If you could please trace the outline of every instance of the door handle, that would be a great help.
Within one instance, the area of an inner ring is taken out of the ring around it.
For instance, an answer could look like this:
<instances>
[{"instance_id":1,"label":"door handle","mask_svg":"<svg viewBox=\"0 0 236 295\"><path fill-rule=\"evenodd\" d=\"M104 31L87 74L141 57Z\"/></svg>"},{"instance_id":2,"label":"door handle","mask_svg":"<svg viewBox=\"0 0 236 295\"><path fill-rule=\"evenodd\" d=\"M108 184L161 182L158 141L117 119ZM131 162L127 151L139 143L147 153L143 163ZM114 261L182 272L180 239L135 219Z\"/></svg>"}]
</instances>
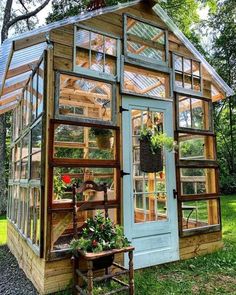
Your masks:
<instances>
[{"instance_id":1,"label":"door handle","mask_svg":"<svg viewBox=\"0 0 236 295\"><path fill-rule=\"evenodd\" d=\"M173 190L173 195L174 199L178 198L178 193L174 188Z\"/></svg>"},{"instance_id":2,"label":"door handle","mask_svg":"<svg viewBox=\"0 0 236 295\"><path fill-rule=\"evenodd\" d=\"M122 170L121 169L120 174L122 178L125 176L130 175L130 173L125 172Z\"/></svg>"}]
</instances>

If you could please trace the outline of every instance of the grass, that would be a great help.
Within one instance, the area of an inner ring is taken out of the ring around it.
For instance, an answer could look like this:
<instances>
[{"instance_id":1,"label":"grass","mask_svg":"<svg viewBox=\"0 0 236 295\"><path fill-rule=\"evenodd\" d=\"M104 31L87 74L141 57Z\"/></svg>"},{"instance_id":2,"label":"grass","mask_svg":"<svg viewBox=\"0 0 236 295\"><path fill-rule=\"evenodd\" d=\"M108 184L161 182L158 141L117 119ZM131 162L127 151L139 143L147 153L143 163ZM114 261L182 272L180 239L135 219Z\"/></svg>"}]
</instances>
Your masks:
<instances>
[{"instance_id":1,"label":"grass","mask_svg":"<svg viewBox=\"0 0 236 295\"><path fill-rule=\"evenodd\" d=\"M6 244L7 230L7 224L6 217L5 215L1 215L0 218L0 245Z\"/></svg>"},{"instance_id":2,"label":"grass","mask_svg":"<svg viewBox=\"0 0 236 295\"><path fill-rule=\"evenodd\" d=\"M236 195L232 196L224 196L221 200L223 229L224 249L220 250L215 253L187 260L148 268L141 270L135 272L135 295L208 295L212 294L217 295L236 295ZM6 238L6 224L5 215L0 218L0 244L5 242ZM71 294L70 291L63 291L57 294L64 295Z\"/></svg>"}]
</instances>

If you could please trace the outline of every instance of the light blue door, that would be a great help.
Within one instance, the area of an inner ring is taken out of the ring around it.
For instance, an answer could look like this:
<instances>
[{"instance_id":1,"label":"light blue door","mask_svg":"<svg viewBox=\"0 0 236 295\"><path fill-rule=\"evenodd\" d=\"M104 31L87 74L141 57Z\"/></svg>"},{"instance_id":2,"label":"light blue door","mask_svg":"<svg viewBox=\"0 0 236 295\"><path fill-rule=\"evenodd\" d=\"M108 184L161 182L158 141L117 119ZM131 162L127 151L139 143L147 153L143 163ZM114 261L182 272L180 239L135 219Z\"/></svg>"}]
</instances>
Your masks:
<instances>
[{"instance_id":1,"label":"light blue door","mask_svg":"<svg viewBox=\"0 0 236 295\"><path fill-rule=\"evenodd\" d=\"M140 130L145 126L155 126L169 136L173 136L173 107L171 101L160 101L156 100L131 97L123 97L122 101L122 105L125 110L122 113L123 147L123 171L130 174L123 176L123 208L124 230L126 235L135 247L134 260L134 265L136 269L150 266L172 261L179 260L179 254L178 228L177 213L177 201L173 195L173 191L176 185L175 180L175 174L174 153L170 152L164 151L163 156L164 165L162 170L155 173L150 173L142 172L140 166L140 153L139 142Z\"/></svg>"}]
</instances>

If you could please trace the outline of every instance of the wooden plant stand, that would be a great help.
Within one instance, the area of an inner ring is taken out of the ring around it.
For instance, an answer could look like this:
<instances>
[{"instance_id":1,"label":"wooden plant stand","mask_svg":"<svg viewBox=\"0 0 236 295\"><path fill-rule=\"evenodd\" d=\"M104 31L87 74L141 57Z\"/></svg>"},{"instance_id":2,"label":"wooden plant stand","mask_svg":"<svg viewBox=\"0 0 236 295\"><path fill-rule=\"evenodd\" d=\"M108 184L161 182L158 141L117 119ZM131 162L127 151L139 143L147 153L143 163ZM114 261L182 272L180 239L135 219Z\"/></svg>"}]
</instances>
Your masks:
<instances>
[{"instance_id":1,"label":"wooden plant stand","mask_svg":"<svg viewBox=\"0 0 236 295\"><path fill-rule=\"evenodd\" d=\"M134 247L126 247L126 248L110 250L111 251L105 251L98 253L85 253L82 251L78 250L76 254L72 256L73 266L73 294L75 295L79 294L84 295L93 295L93 286L94 282L107 281L112 280L121 285L121 287L103 294L104 295L118 294L119 292L127 290L130 295L134 295L134 280L133 257L133 253ZM109 267L102 267L98 269L105 269L105 274L101 276L94 277L94 271L99 270L94 268L94 262L96 265L96 260L101 259L105 259L109 256L115 255L119 253L128 253L129 259L129 268L127 269L121 265L114 262L110 265L120 270L112 273L109 271ZM129 283L126 283L117 278L117 277L128 273L129 277ZM81 270L80 265L81 260L86 261L87 269L83 271ZM81 280L87 284L87 290L81 287L78 283Z\"/></svg>"}]
</instances>

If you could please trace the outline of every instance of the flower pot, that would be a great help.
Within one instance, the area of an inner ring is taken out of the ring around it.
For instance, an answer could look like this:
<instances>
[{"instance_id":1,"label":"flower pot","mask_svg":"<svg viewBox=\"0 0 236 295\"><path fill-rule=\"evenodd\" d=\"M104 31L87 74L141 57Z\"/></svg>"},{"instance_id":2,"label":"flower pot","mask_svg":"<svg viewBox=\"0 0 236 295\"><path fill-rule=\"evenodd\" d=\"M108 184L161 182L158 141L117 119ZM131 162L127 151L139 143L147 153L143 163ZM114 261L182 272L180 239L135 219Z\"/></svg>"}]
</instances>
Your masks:
<instances>
[{"instance_id":1,"label":"flower pot","mask_svg":"<svg viewBox=\"0 0 236 295\"><path fill-rule=\"evenodd\" d=\"M145 172L150 173L158 172L163 170L163 163L162 148L159 148L154 155L152 152L150 147L150 143L147 139L143 139L141 140L140 141L140 167L141 171Z\"/></svg>"},{"instance_id":2,"label":"flower pot","mask_svg":"<svg viewBox=\"0 0 236 295\"><path fill-rule=\"evenodd\" d=\"M106 150L110 149L111 147L110 138L112 138L108 135L97 135L96 138L97 145L99 149Z\"/></svg>"}]
</instances>

